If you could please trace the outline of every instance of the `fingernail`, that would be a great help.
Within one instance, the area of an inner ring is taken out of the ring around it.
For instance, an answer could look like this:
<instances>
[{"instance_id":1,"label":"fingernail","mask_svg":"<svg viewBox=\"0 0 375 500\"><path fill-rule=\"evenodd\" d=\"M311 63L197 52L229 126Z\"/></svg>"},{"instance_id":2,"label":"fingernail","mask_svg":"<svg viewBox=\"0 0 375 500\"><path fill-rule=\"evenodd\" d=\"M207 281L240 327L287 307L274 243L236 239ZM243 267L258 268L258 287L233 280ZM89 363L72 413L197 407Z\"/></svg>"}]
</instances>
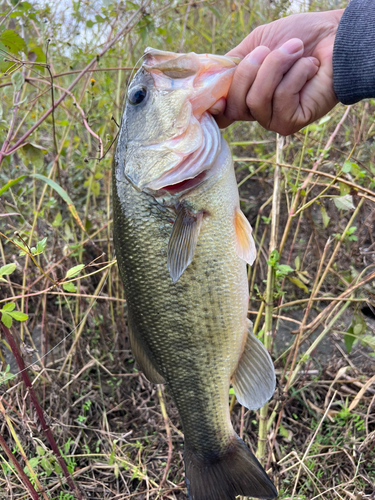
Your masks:
<instances>
[{"instance_id":1,"label":"fingernail","mask_svg":"<svg viewBox=\"0 0 375 500\"><path fill-rule=\"evenodd\" d=\"M320 63L318 59L314 57L308 57L308 59L312 62L318 67L320 66Z\"/></svg>"},{"instance_id":2,"label":"fingernail","mask_svg":"<svg viewBox=\"0 0 375 500\"><path fill-rule=\"evenodd\" d=\"M259 46L258 47L254 49L251 53L247 55L245 59L251 63L252 64L259 66L261 65L268 54L270 50L265 48L267 47Z\"/></svg>"},{"instance_id":3,"label":"fingernail","mask_svg":"<svg viewBox=\"0 0 375 500\"><path fill-rule=\"evenodd\" d=\"M295 38L290 40L283 44L280 48L280 50L287 54L291 55L297 53L303 49L303 42L299 39Z\"/></svg>"},{"instance_id":4,"label":"fingernail","mask_svg":"<svg viewBox=\"0 0 375 500\"><path fill-rule=\"evenodd\" d=\"M213 115L217 115L221 114L221 110L217 109L214 105L213 107L209 109L209 112Z\"/></svg>"},{"instance_id":5,"label":"fingernail","mask_svg":"<svg viewBox=\"0 0 375 500\"><path fill-rule=\"evenodd\" d=\"M220 98L209 110L209 111L212 115L216 115L223 114L225 110L226 106L226 99L224 98Z\"/></svg>"}]
</instances>

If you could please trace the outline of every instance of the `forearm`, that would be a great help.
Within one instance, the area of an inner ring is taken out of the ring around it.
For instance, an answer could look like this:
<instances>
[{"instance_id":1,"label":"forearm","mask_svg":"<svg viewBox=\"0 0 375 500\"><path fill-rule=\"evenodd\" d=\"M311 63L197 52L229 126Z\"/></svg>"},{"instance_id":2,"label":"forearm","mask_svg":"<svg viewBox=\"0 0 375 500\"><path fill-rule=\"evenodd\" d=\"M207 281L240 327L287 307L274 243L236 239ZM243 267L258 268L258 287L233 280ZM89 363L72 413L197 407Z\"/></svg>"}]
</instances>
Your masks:
<instances>
[{"instance_id":1,"label":"forearm","mask_svg":"<svg viewBox=\"0 0 375 500\"><path fill-rule=\"evenodd\" d=\"M333 58L333 70L334 90L339 100L345 104L352 104L366 98L375 97L375 0L352 0L342 16L335 39Z\"/></svg>"}]
</instances>

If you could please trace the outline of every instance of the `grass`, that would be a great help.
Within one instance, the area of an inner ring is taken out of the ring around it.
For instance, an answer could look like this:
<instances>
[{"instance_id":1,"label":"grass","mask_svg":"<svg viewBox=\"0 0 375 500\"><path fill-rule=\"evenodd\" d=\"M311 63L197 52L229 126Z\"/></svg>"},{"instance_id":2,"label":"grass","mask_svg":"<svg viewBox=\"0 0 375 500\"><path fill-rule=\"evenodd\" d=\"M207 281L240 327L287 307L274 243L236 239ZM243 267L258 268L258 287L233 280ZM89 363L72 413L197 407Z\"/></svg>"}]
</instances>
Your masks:
<instances>
[{"instance_id":1,"label":"grass","mask_svg":"<svg viewBox=\"0 0 375 500\"><path fill-rule=\"evenodd\" d=\"M146 2L140 12L133 3L77 2L62 10L54 4L20 3L3 3L1 27L18 32L1 68L0 167L0 305L2 316L0 414L0 498L32 498L70 500L76 498L107 499L186 498L183 470L183 435L176 410L167 391L149 384L134 364L127 335L125 300L113 253L110 188L111 182L111 157L127 81L145 46L188 51L225 53L257 25L285 14L289 8L289 2L266 3L222 0L215 2ZM232 147L243 210L253 226L259 257L249 273L251 300L248 311L257 333L271 348L278 376L278 387L272 402L259 412L250 412L231 399L231 413L236 431L256 450L278 487L281 499L341 499L375 498L375 407L374 352L375 264L374 99L346 108L339 105L326 117L281 142L254 123L236 123L223 133ZM312 2L311 10L334 7L328 2ZM101 149L108 152L100 162L96 160ZM18 358L18 366L10 350L11 341ZM21 363L29 367L22 374ZM60 453L66 466L58 462Z\"/></svg>"}]
</instances>

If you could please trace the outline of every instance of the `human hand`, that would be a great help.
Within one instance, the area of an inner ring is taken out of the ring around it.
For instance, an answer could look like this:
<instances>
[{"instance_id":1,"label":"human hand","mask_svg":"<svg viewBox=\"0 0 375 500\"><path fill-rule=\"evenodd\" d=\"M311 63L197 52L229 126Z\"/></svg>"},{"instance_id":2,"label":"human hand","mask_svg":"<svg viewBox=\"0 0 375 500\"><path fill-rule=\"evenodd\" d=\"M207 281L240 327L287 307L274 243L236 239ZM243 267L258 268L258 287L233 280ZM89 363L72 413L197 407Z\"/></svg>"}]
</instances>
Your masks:
<instances>
[{"instance_id":1,"label":"human hand","mask_svg":"<svg viewBox=\"0 0 375 500\"><path fill-rule=\"evenodd\" d=\"M259 27L253 31L236 47L227 54L243 58L236 69L227 99L221 99L210 109L221 129L236 120L252 121L256 120L266 129L275 131L283 135L291 134L328 113L338 102L333 86L332 54L336 32L343 10L293 15Z\"/></svg>"}]
</instances>

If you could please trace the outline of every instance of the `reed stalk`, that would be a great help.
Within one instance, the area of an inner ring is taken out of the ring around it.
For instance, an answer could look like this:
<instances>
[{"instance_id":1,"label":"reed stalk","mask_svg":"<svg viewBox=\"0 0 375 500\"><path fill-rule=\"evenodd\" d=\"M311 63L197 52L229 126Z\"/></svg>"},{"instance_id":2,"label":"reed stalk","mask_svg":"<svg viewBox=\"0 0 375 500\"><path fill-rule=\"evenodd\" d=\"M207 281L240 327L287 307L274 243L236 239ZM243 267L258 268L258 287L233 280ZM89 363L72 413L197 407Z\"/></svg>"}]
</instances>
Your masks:
<instances>
[{"instance_id":1,"label":"reed stalk","mask_svg":"<svg viewBox=\"0 0 375 500\"><path fill-rule=\"evenodd\" d=\"M271 229L269 249L269 255L277 249L278 241L279 213L280 215L281 174L282 152L284 144L284 137L277 135L276 142L276 164L274 172L274 181L272 205L271 220ZM275 283L275 267L268 262L267 281L265 303L265 317L263 343L266 349L270 350L272 339L273 311L274 281ZM259 416L259 428L256 458L263 464L266 454L268 402L267 403L260 409Z\"/></svg>"}]
</instances>

